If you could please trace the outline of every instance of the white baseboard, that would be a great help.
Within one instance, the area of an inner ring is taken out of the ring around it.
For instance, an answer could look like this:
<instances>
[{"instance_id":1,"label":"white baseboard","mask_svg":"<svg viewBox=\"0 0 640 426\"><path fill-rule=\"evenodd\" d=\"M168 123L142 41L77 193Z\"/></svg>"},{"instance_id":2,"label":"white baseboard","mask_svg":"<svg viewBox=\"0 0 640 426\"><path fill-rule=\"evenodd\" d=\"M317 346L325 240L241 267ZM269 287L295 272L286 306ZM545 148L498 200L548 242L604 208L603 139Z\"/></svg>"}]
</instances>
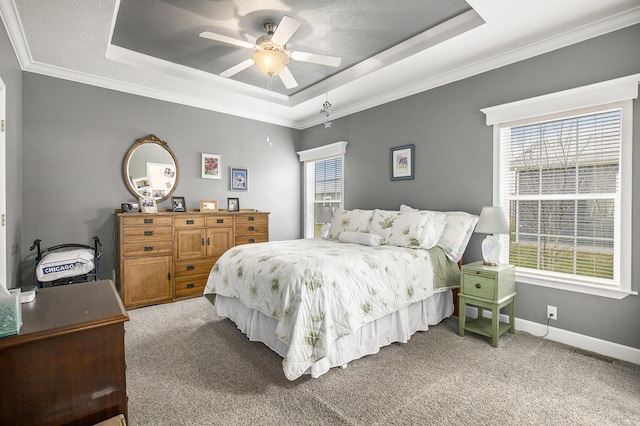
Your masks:
<instances>
[{"instance_id":1,"label":"white baseboard","mask_svg":"<svg viewBox=\"0 0 640 426\"><path fill-rule=\"evenodd\" d=\"M522 319L515 317L515 327L517 331L523 331L547 339L592 352L609 357L629 362L640 365L640 349L635 348L604 340L549 326L549 330L548 335L544 336L547 331L546 325ZM477 317L477 308L472 306L467 305L465 313L468 317L473 318ZM484 317L491 318L491 311L486 309L482 312ZM500 320L508 323L508 315L501 314Z\"/></svg>"}]
</instances>

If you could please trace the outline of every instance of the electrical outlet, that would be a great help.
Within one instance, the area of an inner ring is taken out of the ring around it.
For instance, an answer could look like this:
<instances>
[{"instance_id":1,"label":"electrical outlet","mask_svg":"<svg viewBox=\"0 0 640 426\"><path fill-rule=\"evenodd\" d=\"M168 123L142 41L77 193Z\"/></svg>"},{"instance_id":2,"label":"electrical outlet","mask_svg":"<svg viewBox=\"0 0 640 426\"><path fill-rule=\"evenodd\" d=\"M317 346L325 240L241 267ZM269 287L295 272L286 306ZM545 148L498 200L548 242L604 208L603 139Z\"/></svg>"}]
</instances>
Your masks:
<instances>
[{"instance_id":1,"label":"electrical outlet","mask_svg":"<svg viewBox=\"0 0 640 426\"><path fill-rule=\"evenodd\" d=\"M549 305L547 307L547 318L550 318L554 320L557 320L557 307Z\"/></svg>"}]
</instances>

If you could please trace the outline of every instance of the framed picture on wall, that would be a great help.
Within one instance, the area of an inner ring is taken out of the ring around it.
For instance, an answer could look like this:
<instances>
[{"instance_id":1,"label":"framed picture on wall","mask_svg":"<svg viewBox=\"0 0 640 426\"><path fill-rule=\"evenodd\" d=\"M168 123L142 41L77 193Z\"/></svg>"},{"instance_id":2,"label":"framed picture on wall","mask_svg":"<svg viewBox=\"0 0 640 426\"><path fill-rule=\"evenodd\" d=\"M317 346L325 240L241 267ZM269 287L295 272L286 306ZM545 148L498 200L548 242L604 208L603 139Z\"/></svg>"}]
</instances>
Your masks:
<instances>
[{"instance_id":1,"label":"framed picture on wall","mask_svg":"<svg viewBox=\"0 0 640 426\"><path fill-rule=\"evenodd\" d=\"M228 209L226 209L230 212L236 212L240 211L239 200L239 198L228 198Z\"/></svg>"},{"instance_id":2,"label":"framed picture on wall","mask_svg":"<svg viewBox=\"0 0 640 426\"><path fill-rule=\"evenodd\" d=\"M201 153L201 177L204 179L221 179L221 171L220 167L221 155Z\"/></svg>"},{"instance_id":3,"label":"framed picture on wall","mask_svg":"<svg viewBox=\"0 0 640 426\"><path fill-rule=\"evenodd\" d=\"M248 191L248 170L245 168L230 167L230 181L231 191Z\"/></svg>"},{"instance_id":4,"label":"framed picture on wall","mask_svg":"<svg viewBox=\"0 0 640 426\"><path fill-rule=\"evenodd\" d=\"M200 200L200 210L201 212L210 211L218 211L218 204L217 200Z\"/></svg>"},{"instance_id":5,"label":"framed picture on wall","mask_svg":"<svg viewBox=\"0 0 640 426\"><path fill-rule=\"evenodd\" d=\"M397 180L403 180L414 179L414 154L415 146L412 144L408 145L396 147L390 149L391 170L391 174L390 178L392 181Z\"/></svg>"}]
</instances>

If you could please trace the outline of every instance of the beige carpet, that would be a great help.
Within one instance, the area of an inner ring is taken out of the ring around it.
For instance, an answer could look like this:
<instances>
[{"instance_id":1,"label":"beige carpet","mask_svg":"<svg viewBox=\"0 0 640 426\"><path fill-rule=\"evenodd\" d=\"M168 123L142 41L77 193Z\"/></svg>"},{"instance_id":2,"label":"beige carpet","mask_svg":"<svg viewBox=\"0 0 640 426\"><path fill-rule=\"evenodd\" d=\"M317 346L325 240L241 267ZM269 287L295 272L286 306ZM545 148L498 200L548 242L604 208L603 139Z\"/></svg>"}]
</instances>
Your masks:
<instances>
[{"instance_id":1,"label":"beige carpet","mask_svg":"<svg viewBox=\"0 0 640 426\"><path fill-rule=\"evenodd\" d=\"M213 307L204 297L190 300L129 311L130 321L126 325L127 392L129 399L129 425L485 425L640 425L640 366L615 360L611 363L572 352L572 348L520 332L502 336L497 349L491 347L488 339L470 334L460 338L457 334L457 318L451 318L425 332L415 334L408 344L395 344L382 349L379 353L353 362L345 369L334 369L317 380L306 376L290 383L281 370L281 358L261 343L251 342L229 321L217 317Z\"/></svg>"}]
</instances>

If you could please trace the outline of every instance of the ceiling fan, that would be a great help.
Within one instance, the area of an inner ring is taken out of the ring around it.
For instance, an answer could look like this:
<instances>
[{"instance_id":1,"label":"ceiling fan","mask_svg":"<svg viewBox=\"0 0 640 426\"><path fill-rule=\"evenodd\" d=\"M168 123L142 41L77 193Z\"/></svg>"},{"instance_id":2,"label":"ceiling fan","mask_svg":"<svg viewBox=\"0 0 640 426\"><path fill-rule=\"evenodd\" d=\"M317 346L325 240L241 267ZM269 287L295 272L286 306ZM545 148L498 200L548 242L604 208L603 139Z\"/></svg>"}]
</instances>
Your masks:
<instances>
[{"instance_id":1,"label":"ceiling fan","mask_svg":"<svg viewBox=\"0 0 640 426\"><path fill-rule=\"evenodd\" d=\"M337 57L296 51L286 50L286 44L300 26L300 22L285 15L279 24L269 22L263 25L268 34L258 37L255 44L207 31L201 33L200 37L254 50L252 57L219 74L224 77L230 77L246 69L255 64L268 76L278 75L287 89L298 87L297 82L287 66L290 60L300 61L336 67L340 65L341 58Z\"/></svg>"}]
</instances>

